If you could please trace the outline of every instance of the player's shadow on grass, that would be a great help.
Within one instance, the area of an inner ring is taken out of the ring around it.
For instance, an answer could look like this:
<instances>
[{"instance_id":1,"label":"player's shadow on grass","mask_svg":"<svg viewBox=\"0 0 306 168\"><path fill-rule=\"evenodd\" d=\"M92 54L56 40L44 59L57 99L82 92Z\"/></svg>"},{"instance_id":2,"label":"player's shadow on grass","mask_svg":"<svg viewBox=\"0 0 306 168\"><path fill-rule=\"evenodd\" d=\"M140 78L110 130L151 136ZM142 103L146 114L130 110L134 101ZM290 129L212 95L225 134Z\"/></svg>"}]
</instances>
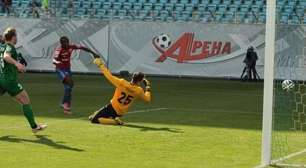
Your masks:
<instances>
[{"instance_id":1,"label":"player's shadow on grass","mask_svg":"<svg viewBox=\"0 0 306 168\"><path fill-rule=\"evenodd\" d=\"M17 138L10 135L6 136L4 136L0 137L0 141L15 143L21 143L26 142L31 143L44 145L52 147L56 149L70 150L73 151L79 152L83 152L84 150L67 146L63 144L65 142L56 142L51 139L50 139L45 135L35 135L37 139L33 140L21 138Z\"/></svg>"},{"instance_id":2,"label":"player's shadow on grass","mask_svg":"<svg viewBox=\"0 0 306 168\"><path fill-rule=\"evenodd\" d=\"M183 133L183 131L179 129L175 128L171 128L163 127L160 128L152 127L145 126L132 124L124 124L126 125L122 125L126 127L140 129L140 131L164 131L174 133Z\"/></svg>"}]
</instances>

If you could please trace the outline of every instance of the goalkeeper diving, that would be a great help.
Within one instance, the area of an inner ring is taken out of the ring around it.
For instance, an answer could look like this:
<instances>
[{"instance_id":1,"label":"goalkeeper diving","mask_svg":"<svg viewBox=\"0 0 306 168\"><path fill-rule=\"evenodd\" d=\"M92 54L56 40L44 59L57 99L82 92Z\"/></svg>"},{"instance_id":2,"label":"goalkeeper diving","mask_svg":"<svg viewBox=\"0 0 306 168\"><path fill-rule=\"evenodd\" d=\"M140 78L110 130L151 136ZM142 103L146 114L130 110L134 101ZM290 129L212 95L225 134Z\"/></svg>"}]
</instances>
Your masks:
<instances>
[{"instance_id":1,"label":"goalkeeper diving","mask_svg":"<svg viewBox=\"0 0 306 168\"><path fill-rule=\"evenodd\" d=\"M96 64L109 82L113 84L116 88L113 97L109 103L99 110L93 113L88 119L93 123L99 124L114 125L123 125L124 123L120 118L127 113L130 106L136 99L140 99L146 102L151 102L151 91L150 82L145 78L144 74L140 72L134 73L130 82L120 78L113 76L109 70L106 67L99 57L94 60L94 64ZM139 85L144 82L145 90Z\"/></svg>"}]
</instances>

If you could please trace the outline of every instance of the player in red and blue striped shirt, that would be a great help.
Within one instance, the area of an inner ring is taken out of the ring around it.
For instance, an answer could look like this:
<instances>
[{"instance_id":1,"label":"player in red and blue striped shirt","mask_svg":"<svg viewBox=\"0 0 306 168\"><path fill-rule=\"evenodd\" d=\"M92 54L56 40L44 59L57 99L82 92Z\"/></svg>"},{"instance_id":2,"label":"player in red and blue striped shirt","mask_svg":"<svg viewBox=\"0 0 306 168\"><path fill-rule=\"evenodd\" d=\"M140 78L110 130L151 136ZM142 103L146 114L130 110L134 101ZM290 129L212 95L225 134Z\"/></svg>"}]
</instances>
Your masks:
<instances>
[{"instance_id":1,"label":"player in red and blue striped shirt","mask_svg":"<svg viewBox=\"0 0 306 168\"><path fill-rule=\"evenodd\" d=\"M71 66L71 56L73 51L76 50L80 50L78 49L91 53L95 58L98 57L96 58L100 57L95 52L88 48L83 46L72 44L70 44L69 39L68 37L64 36L60 38L60 46L56 48L54 55L53 63L56 67L56 72L58 77L62 82L64 85L64 96L62 101L61 106L64 110L65 115L66 114L71 114L70 109L71 111L71 97L72 89L74 84L72 79Z\"/></svg>"}]
</instances>

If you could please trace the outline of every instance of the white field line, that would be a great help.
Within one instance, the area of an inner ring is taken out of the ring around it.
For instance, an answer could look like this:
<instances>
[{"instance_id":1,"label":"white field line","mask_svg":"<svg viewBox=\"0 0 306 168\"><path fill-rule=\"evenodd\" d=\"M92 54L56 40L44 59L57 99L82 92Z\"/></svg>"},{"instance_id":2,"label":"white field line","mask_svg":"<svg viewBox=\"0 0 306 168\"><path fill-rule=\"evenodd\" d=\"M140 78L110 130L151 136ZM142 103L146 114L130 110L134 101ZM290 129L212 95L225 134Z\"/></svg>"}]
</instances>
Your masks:
<instances>
[{"instance_id":1,"label":"white field line","mask_svg":"<svg viewBox=\"0 0 306 168\"><path fill-rule=\"evenodd\" d=\"M305 153L306 153L306 149L303 150L295 153L293 153L288 155L284 157L282 157L278 159L272 161L271 164L272 165L280 166L289 167L297 167L301 168L306 167L306 165L289 164L279 164L277 163L282 162L289 159ZM264 168L268 166L264 166L260 165L253 168Z\"/></svg>"},{"instance_id":2,"label":"white field line","mask_svg":"<svg viewBox=\"0 0 306 168\"><path fill-rule=\"evenodd\" d=\"M145 113L154 111L158 111L170 109L168 108L153 108L151 109L137 110L131 111L128 113L127 114L127 115L132 114L141 113Z\"/></svg>"},{"instance_id":3,"label":"white field line","mask_svg":"<svg viewBox=\"0 0 306 168\"><path fill-rule=\"evenodd\" d=\"M253 168L265 168L270 165L260 165Z\"/></svg>"},{"instance_id":4,"label":"white field line","mask_svg":"<svg viewBox=\"0 0 306 168\"><path fill-rule=\"evenodd\" d=\"M139 113L146 113L154 111L171 110L188 111L194 111L211 112L218 112L232 114L237 114L254 115L261 115L260 113L252 112L235 111L235 112L228 110L222 109L224 110L216 110L208 109L186 108L172 108L163 107L159 108L153 108L149 109L135 110L131 111L125 115L131 115ZM64 122L78 120L83 118L85 117L76 117L78 118L74 118L70 119L69 118L63 119L57 119L57 120L53 122L49 122L53 124L56 123ZM16 126L10 126L8 127L0 127L0 129L17 129L21 127ZM25 126L21 128L27 128L27 126Z\"/></svg>"},{"instance_id":5,"label":"white field line","mask_svg":"<svg viewBox=\"0 0 306 168\"><path fill-rule=\"evenodd\" d=\"M275 166L277 166L287 168L306 168L306 165L292 164L275 164Z\"/></svg>"},{"instance_id":6,"label":"white field line","mask_svg":"<svg viewBox=\"0 0 306 168\"><path fill-rule=\"evenodd\" d=\"M209 109L201 108L203 109L197 108L168 108L166 109L172 110L187 111L195 111L210 112L215 112L215 114L219 112L221 113L236 114L240 114L255 115L261 115L261 113L260 112L250 111L249 112L234 110L218 109L217 110Z\"/></svg>"},{"instance_id":7,"label":"white field line","mask_svg":"<svg viewBox=\"0 0 306 168\"><path fill-rule=\"evenodd\" d=\"M150 108L152 109L147 109L139 110L129 111L131 112L127 113L127 115L131 114L144 113L155 111L159 111L169 109L167 108ZM72 121L79 120L85 117L76 117L78 118L68 119L70 118L64 119L57 119L56 121L52 122L50 122L52 125L57 123L66 122ZM13 129L28 128L28 126L11 126L7 127L0 127L0 129ZM46 124L48 124L47 122Z\"/></svg>"},{"instance_id":8,"label":"white field line","mask_svg":"<svg viewBox=\"0 0 306 168\"><path fill-rule=\"evenodd\" d=\"M280 162L284 161L297 156L300 155L304 154L305 152L306 154L306 149L304 149L304 150L290 154L284 157L282 157L278 159L272 161L272 164L276 164Z\"/></svg>"}]
</instances>

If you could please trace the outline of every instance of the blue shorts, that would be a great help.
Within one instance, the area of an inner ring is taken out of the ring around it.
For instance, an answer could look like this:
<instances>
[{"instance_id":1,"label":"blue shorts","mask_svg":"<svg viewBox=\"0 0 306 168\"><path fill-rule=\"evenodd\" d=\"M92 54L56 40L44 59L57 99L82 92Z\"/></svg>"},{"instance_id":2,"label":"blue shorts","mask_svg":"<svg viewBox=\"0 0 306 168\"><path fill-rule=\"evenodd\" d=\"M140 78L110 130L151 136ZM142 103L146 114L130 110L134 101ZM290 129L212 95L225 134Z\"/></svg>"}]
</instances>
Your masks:
<instances>
[{"instance_id":1,"label":"blue shorts","mask_svg":"<svg viewBox=\"0 0 306 168\"><path fill-rule=\"evenodd\" d=\"M73 76L72 75L71 70L69 69L56 69L56 71L58 78L62 81L64 81L65 78Z\"/></svg>"}]
</instances>

